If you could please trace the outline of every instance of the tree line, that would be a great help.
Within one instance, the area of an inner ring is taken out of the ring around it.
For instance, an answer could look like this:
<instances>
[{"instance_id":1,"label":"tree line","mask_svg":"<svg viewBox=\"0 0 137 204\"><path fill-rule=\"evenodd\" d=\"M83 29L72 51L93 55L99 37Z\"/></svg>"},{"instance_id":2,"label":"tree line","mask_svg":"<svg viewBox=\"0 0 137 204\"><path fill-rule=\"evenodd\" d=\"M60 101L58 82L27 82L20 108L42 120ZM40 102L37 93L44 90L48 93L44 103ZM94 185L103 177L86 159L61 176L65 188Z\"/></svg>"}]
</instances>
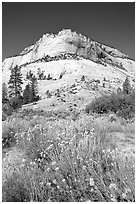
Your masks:
<instances>
[{"instance_id":1,"label":"tree line","mask_svg":"<svg viewBox=\"0 0 137 204\"><path fill-rule=\"evenodd\" d=\"M113 112L119 116L124 118L127 119L133 118L135 115L135 89L131 87L131 85L128 77L126 77L125 81L124 81L122 89L120 88L117 89L117 92L114 92L109 95L105 95L98 97L100 98L95 98L89 105L88 104L85 110L88 113L92 113L105 114L111 112Z\"/></svg>"},{"instance_id":2,"label":"tree line","mask_svg":"<svg viewBox=\"0 0 137 204\"><path fill-rule=\"evenodd\" d=\"M25 104L40 100L39 99L38 90L38 85L37 80L34 74L32 72L31 75L29 77L29 81L27 85L25 87L24 91L22 91L22 87L23 81L22 79L21 68L17 66L15 66L11 71L11 73L10 78L8 84L8 88L5 82L2 85L2 103L4 108L8 107L9 108L15 110Z\"/></svg>"}]
</instances>

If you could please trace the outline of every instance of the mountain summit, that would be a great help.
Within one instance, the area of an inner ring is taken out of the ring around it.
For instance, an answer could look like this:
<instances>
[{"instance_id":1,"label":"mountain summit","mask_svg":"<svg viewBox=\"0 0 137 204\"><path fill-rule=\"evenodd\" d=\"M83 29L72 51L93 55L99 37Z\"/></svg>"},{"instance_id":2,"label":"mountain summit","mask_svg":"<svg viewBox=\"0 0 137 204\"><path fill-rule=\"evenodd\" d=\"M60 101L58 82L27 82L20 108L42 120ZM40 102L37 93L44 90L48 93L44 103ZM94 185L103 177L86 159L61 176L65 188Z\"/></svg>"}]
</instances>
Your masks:
<instances>
[{"instance_id":1,"label":"mountain summit","mask_svg":"<svg viewBox=\"0 0 137 204\"><path fill-rule=\"evenodd\" d=\"M81 97L89 98L92 91L92 96L95 95L102 94L100 93L116 90L119 86L120 88L127 75L128 77L129 75L132 85L134 85L134 80L135 62L131 59L125 54L116 49L106 45L102 44L91 39L83 35L76 32L71 31L71 29L64 29L56 34L44 34L35 44L28 47L23 50L19 55L8 58L6 58L3 62L2 68L3 72L3 82L8 82L10 75L10 70L17 65L20 66L24 81L24 85L27 83L26 74L31 70L35 75L38 79L39 93L42 98L46 98L46 90L50 91L53 96L57 89L59 89L66 93L70 91L74 92L73 96ZM38 70L44 74L44 77L41 79L38 78ZM85 82L81 81L82 76ZM95 83L98 88L94 88ZM73 88L75 91L70 90ZM75 87L70 87L73 85ZM106 79L106 81L102 80Z\"/></svg>"},{"instance_id":2,"label":"mountain summit","mask_svg":"<svg viewBox=\"0 0 137 204\"><path fill-rule=\"evenodd\" d=\"M71 29L64 29L57 34L46 34L41 37L35 44L26 48L18 55L4 60L3 65L4 66L10 66L11 68L15 66L16 65L22 65L26 63L30 63L35 61L39 59L41 59L47 55L52 56L56 56L62 53L67 53L76 54L90 60L97 62L103 63L112 64L120 68L125 68L124 64L122 64L121 58L124 59L129 59L129 57L125 54L121 52L116 49L111 47L92 40L81 34L77 34L76 32L72 32Z\"/></svg>"}]
</instances>

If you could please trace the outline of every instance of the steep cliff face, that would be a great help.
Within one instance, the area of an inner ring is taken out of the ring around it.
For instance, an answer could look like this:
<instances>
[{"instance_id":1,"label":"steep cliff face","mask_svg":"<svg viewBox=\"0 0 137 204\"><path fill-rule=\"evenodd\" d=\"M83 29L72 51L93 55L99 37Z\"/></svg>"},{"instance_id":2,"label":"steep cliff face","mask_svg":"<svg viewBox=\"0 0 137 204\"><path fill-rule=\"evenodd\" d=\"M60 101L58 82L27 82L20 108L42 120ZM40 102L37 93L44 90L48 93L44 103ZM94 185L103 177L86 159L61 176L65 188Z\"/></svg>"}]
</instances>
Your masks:
<instances>
[{"instance_id":1,"label":"steep cliff face","mask_svg":"<svg viewBox=\"0 0 137 204\"><path fill-rule=\"evenodd\" d=\"M23 77L23 88L28 82L26 78L26 75L30 70L34 73L38 80L39 93L42 99L47 97L46 93L48 89L53 95L56 93L57 89L62 90L63 95L65 92L67 98L66 101L71 101L71 96L73 101L77 98L83 98L83 101L89 100L93 97L97 96L105 92L116 91L118 87L122 87L122 84L126 77L127 76L131 77L130 78L131 83L134 87L135 62L127 57L128 56L114 48L107 46L92 40L82 35L77 33L70 30L63 30L56 34L46 34L41 38L33 45L26 48L17 56L8 58L3 61L3 69L2 76L3 82L8 82L10 77L10 70L16 65L20 66ZM43 72L45 79L39 80L38 74L38 70ZM75 93L71 93L72 85L74 85ZM83 74L85 78L85 82L81 81ZM50 76L52 80L47 80L48 76ZM103 81L105 77L106 81Z\"/></svg>"},{"instance_id":2,"label":"steep cliff face","mask_svg":"<svg viewBox=\"0 0 137 204\"><path fill-rule=\"evenodd\" d=\"M86 37L81 34L77 34L76 32L72 32L69 28L68 30L63 30L61 31L57 34L46 34L41 38L33 45L26 48L17 56L5 59L3 62L3 69L11 68L17 65L19 66L24 64L33 62L46 56L46 55L53 56L59 55L61 53L67 53L78 54L79 56L83 56L84 58L89 59L95 62L111 64L122 69L126 69L128 64L131 70L133 65L134 67L134 63L133 61L128 59L128 56L114 48L101 44L90 39Z\"/></svg>"}]
</instances>

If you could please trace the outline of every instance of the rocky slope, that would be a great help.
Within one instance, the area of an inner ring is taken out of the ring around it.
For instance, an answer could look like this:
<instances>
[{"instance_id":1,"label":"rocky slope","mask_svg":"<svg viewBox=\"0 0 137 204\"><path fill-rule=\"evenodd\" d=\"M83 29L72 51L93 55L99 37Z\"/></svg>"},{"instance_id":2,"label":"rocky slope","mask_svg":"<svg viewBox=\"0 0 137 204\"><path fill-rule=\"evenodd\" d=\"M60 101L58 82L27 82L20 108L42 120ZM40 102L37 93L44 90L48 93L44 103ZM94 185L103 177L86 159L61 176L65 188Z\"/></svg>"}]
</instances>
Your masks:
<instances>
[{"instance_id":1,"label":"rocky slope","mask_svg":"<svg viewBox=\"0 0 137 204\"><path fill-rule=\"evenodd\" d=\"M53 98L58 98L55 96L60 95L62 102L73 101L78 99L86 101L90 100L93 97L100 95L100 94L110 92L122 86L123 81L125 80L126 76L129 76L132 86L134 86L134 80L135 62L126 55L116 49L109 46L104 45L98 42L92 40L82 35L72 31L69 29L67 30L63 30L56 34L46 34L35 43L35 44L24 49L19 55L5 59L2 66L3 82L8 82L10 75L10 70L16 65L20 66L24 81L24 87L28 82L26 78L26 74L31 70L38 78L38 70L43 73L45 77L44 80L38 80L39 92L42 99L48 99L49 102ZM48 76L50 76L50 80L46 80ZM81 79L84 75L84 80ZM46 93L50 93L50 96Z\"/></svg>"}]
</instances>

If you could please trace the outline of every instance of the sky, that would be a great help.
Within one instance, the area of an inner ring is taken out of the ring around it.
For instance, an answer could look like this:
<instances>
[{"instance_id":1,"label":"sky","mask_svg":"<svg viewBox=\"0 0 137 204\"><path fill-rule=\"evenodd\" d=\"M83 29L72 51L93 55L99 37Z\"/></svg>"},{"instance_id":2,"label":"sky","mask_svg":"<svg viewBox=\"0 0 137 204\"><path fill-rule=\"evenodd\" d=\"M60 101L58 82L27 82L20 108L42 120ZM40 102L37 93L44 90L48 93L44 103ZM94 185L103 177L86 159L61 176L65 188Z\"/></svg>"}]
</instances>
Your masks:
<instances>
[{"instance_id":1,"label":"sky","mask_svg":"<svg viewBox=\"0 0 137 204\"><path fill-rule=\"evenodd\" d=\"M121 51L128 55L130 58L135 59L135 3L131 2L116 2L112 3L96 2L75 2L43 2L39 3L33 2L3 2L2 5L2 57L3 61L6 57L17 55L26 47L35 43L43 34L50 33L57 33L61 30L71 28L72 30L82 34L94 40L116 48Z\"/></svg>"}]
</instances>

